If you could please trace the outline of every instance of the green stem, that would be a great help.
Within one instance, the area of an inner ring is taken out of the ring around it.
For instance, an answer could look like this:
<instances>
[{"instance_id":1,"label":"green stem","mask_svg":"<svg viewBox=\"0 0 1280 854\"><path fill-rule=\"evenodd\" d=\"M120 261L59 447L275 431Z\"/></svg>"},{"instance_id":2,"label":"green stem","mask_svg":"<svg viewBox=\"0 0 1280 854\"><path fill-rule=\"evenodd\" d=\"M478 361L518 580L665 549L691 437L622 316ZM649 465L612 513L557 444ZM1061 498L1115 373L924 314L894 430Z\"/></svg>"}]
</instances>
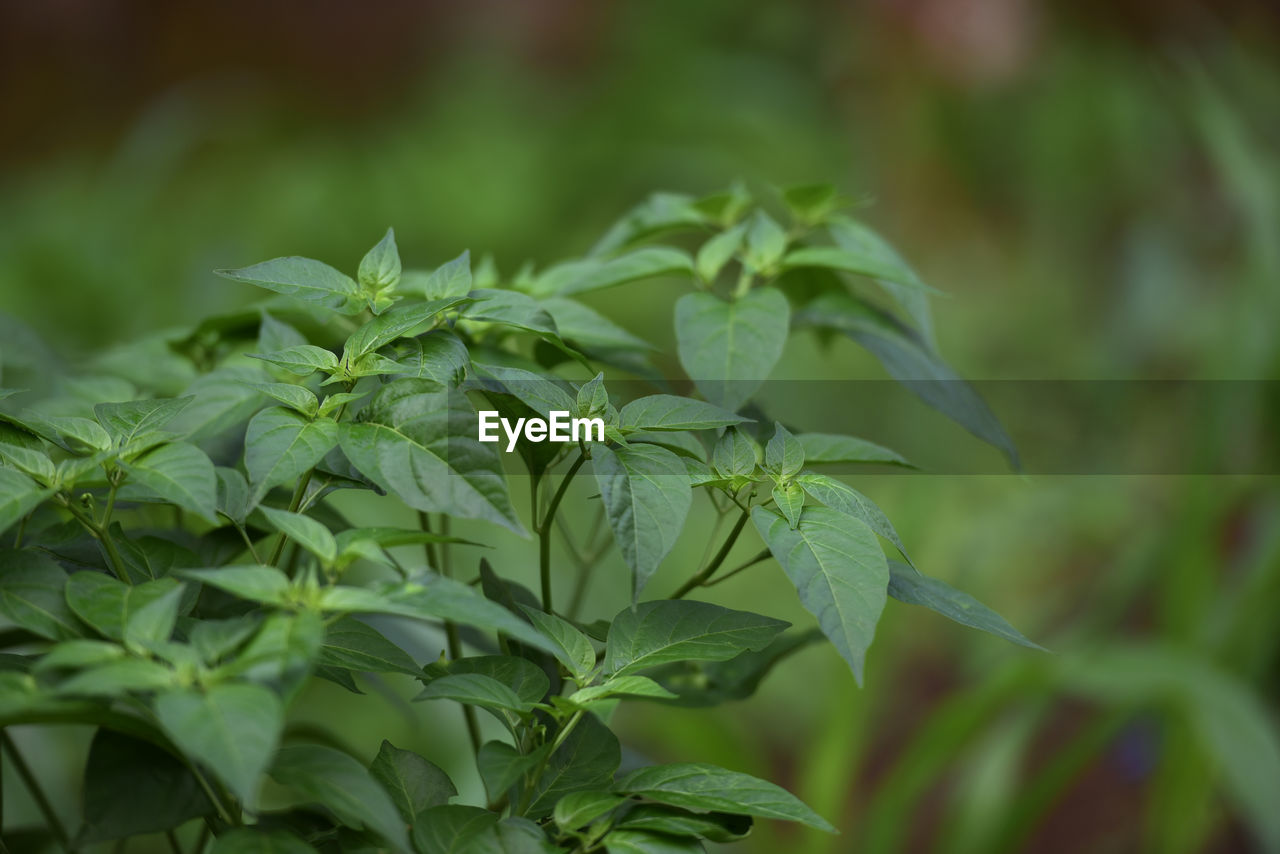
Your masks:
<instances>
[{"instance_id":1,"label":"green stem","mask_svg":"<svg viewBox=\"0 0 1280 854\"><path fill-rule=\"evenodd\" d=\"M299 481L292 496L289 508L289 512L297 512L302 503L313 474L314 468L307 471ZM268 562L272 566L278 566L285 546L289 538L281 531L279 538Z\"/></svg>"},{"instance_id":2,"label":"green stem","mask_svg":"<svg viewBox=\"0 0 1280 854\"><path fill-rule=\"evenodd\" d=\"M696 588L703 585L715 572L722 564L727 557L749 518L749 513L745 508L719 550L705 569L696 574L672 594L671 599L680 599Z\"/></svg>"},{"instance_id":3,"label":"green stem","mask_svg":"<svg viewBox=\"0 0 1280 854\"><path fill-rule=\"evenodd\" d=\"M534 792L538 781L545 770L551 758L562 745L584 714L584 710L578 709L559 731L549 750L529 777L526 787L516 811L516 815L524 815L531 805Z\"/></svg>"},{"instance_id":4,"label":"green stem","mask_svg":"<svg viewBox=\"0 0 1280 854\"><path fill-rule=\"evenodd\" d=\"M481 745L481 737L476 710L472 705L463 704L462 707L469 738L474 752L478 753ZM444 624L448 653L451 661L462 657L462 646L458 626L453 620L445 620ZM436 551L433 543L424 543L424 552L429 565L446 577L451 577L451 566L446 562L437 562ZM425 512L419 511L418 516L421 529L427 533L431 533L430 516Z\"/></svg>"},{"instance_id":5,"label":"green stem","mask_svg":"<svg viewBox=\"0 0 1280 854\"><path fill-rule=\"evenodd\" d=\"M44 817L51 831L65 851L73 853L76 849L72 844L68 834L35 777L6 730L0 729L0 744L11 759L17 773Z\"/></svg>"},{"instance_id":6,"label":"green stem","mask_svg":"<svg viewBox=\"0 0 1280 854\"><path fill-rule=\"evenodd\" d=\"M184 854L184 853L172 829L166 831L165 835L169 845L174 854Z\"/></svg>"},{"instance_id":7,"label":"green stem","mask_svg":"<svg viewBox=\"0 0 1280 854\"><path fill-rule=\"evenodd\" d=\"M104 529L87 514L75 506L74 502L63 496L58 496L62 506L88 530L92 536L102 544L106 552L112 570L118 579L127 584L132 584L132 580L124 568L124 564L112 538L108 532Z\"/></svg>"},{"instance_id":8,"label":"green stem","mask_svg":"<svg viewBox=\"0 0 1280 854\"><path fill-rule=\"evenodd\" d=\"M228 825L232 825L241 823L233 820L232 816L220 797L215 791L205 776L193 762L188 761L187 765L208 799L214 805L220 819Z\"/></svg>"},{"instance_id":9,"label":"green stem","mask_svg":"<svg viewBox=\"0 0 1280 854\"><path fill-rule=\"evenodd\" d=\"M716 579L705 582L704 586L713 586L728 580L735 575L760 563L772 556L771 551L767 548L752 558Z\"/></svg>"},{"instance_id":10,"label":"green stem","mask_svg":"<svg viewBox=\"0 0 1280 854\"><path fill-rule=\"evenodd\" d=\"M21 548L26 528L29 520L32 514L28 513L22 517L16 532L13 547L15 550Z\"/></svg>"},{"instance_id":11,"label":"green stem","mask_svg":"<svg viewBox=\"0 0 1280 854\"><path fill-rule=\"evenodd\" d=\"M541 520L537 519L535 506L535 524L539 538L539 562L542 600L544 612L552 613L552 594L550 552L552 527L558 507L575 475L586 461L585 453L580 453L562 479L560 484L549 503Z\"/></svg>"}]
</instances>

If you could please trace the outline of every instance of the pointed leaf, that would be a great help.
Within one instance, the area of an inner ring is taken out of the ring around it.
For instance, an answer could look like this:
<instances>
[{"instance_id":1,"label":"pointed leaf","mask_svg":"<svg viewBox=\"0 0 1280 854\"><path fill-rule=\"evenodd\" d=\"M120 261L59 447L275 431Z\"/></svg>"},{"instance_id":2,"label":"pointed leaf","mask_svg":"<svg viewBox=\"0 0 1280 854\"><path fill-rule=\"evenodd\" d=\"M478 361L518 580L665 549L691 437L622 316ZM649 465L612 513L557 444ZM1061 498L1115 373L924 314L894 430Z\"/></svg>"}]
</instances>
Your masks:
<instances>
[{"instance_id":1,"label":"pointed leaf","mask_svg":"<svg viewBox=\"0 0 1280 854\"><path fill-rule=\"evenodd\" d=\"M315 744L300 744L281 747L269 772L273 779L296 790L329 808L343 824L358 830L366 827L381 836L399 851L408 852L410 848L406 828L391 797L362 764L349 755L333 748Z\"/></svg>"},{"instance_id":2,"label":"pointed leaf","mask_svg":"<svg viewBox=\"0 0 1280 854\"><path fill-rule=\"evenodd\" d=\"M472 277L469 251L464 250L459 256L432 271L421 284L421 291L426 298L431 300L455 297L465 297L472 289Z\"/></svg>"},{"instance_id":3,"label":"pointed leaf","mask_svg":"<svg viewBox=\"0 0 1280 854\"><path fill-rule=\"evenodd\" d=\"M401 278L402 266L395 239L393 229L389 228L384 236L361 260L358 270L358 283L370 293L377 293L384 290L394 290Z\"/></svg>"},{"instance_id":4,"label":"pointed leaf","mask_svg":"<svg viewBox=\"0 0 1280 854\"><path fill-rule=\"evenodd\" d=\"M243 268L215 270L215 274L237 281L258 286L295 298L322 303L333 308L342 308L347 302L346 297L359 295L359 286L353 279L330 266L316 260L294 256L278 258Z\"/></svg>"},{"instance_id":5,"label":"pointed leaf","mask_svg":"<svg viewBox=\"0 0 1280 854\"><path fill-rule=\"evenodd\" d=\"M879 535L891 542L900 553L910 561L908 554L896 530L886 515L871 499L840 481L822 474L805 473L794 480L808 494L821 503L834 510L859 519Z\"/></svg>"},{"instance_id":6,"label":"pointed leaf","mask_svg":"<svg viewBox=\"0 0 1280 854\"><path fill-rule=\"evenodd\" d=\"M751 397L771 372L781 355L788 335L790 310L786 298L774 287L755 289L731 303L705 292L686 294L676 302L675 319L679 359L685 371L708 401L727 410L735 411Z\"/></svg>"},{"instance_id":7,"label":"pointed leaf","mask_svg":"<svg viewBox=\"0 0 1280 854\"><path fill-rule=\"evenodd\" d=\"M941 580L924 575L912 567L897 561L890 561L889 595L902 602L926 607L958 623L998 636L1016 644L1034 649L1045 650L1041 646L1029 640L1014 628L1001 616L969 595L952 587Z\"/></svg>"},{"instance_id":8,"label":"pointed leaf","mask_svg":"<svg viewBox=\"0 0 1280 854\"><path fill-rule=\"evenodd\" d=\"M185 442L175 442L160 446L130 463L121 462L120 466L128 476L128 480L120 492L121 497L136 500L157 499L176 505L197 515L213 524L217 525L217 479L212 462L206 454L195 446Z\"/></svg>"},{"instance_id":9,"label":"pointed leaf","mask_svg":"<svg viewBox=\"0 0 1280 854\"><path fill-rule=\"evenodd\" d=\"M619 676L673 661L692 660L724 660L732 658L747 650L758 650L769 644L789 623L743 611L737 611L706 603L683 600L660 600L642 603L619 613L610 626L604 665L605 672Z\"/></svg>"},{"instance_id":10,"label":"pointed leaf","mask_svg":"<svg viewBox=\"0 0 1280 854\"><path fill-rule=\"evenodd\" d=\"M323 524L305 515L284 510L264 506L259 508L273 526L288 538L293 540L317 557L324 566L331 566L337 558L337 545L333 535Z\"/></svg>"},{"instance_id":11,"label":"pointed leaf","mask_svg":"<svg viewBox=\"0 0 1280 854\"><path fill-rule=\"evenodd\" d=\"M796 437L804 452L806 465L829 464L883 463L910 467L910 463L896 452L866 440L853 437L819 433L806 433Z\"/></svg>"},{"instance_id":12,"label":"pointed leaf","mask_svg":"<svg viewBox=\"0 0 1280 854\"><path fill-rule=\"evenodd\" d=\"M594 670L596 661L595 651L589 639L571 624L557 616L530 608L523 608L524 612L538 629L553 645L553 653L577 680L582 681Z\"/></svg>"},{"instance_id":13,"label":"pointed leaf","mask_svg":"<svg viewBox=\"0 0 1280 854\"><path fill-rule=\"evenodd\" d=\"M702 401L670 395L660 394L638 399L623 406L619 413L620 426L631 429L659 431L712 429L736 424L751 420Z\"/></svg>"},{"instance_id":14,"label":"pointed leaf","mask_svg":"<svg viewBox=\"0 0 1280 854\"><path fill-rule=\"evenodd\" d=\"M384 739L379 751L370 767L370 774L390 795L405 823L412 824L420 812L429 808L445 804L458 792L445 771L416 753L396 747Z\"/></svg>"},{"instance_id":15,"label":"pointed leaf","mask_svg":"<svg viewBox=\"0 0 1280 854\"><path fill-rule=\"evenodd\" d=\"M255 506L272 487L294 482L317 464L338 442L338 425L332 420L311 421L298 413L282 407L273 407L261 411L249 422L245 439L245 464L251 486L250 505Z\"/></svg>"},{"instance_id":16,"label":"pointed leaf","mask_svg":"<svg viewBox=\"0 0 1280 854\"><path fill-rule=\"evenodd\" d=\"M83 631L67 604L64 593L67 582L67 575L58 564L44 554L28 550L0 549L0 613L17 625L44 638L55 641L80 637Z\"/></svg>"}]
</instances>

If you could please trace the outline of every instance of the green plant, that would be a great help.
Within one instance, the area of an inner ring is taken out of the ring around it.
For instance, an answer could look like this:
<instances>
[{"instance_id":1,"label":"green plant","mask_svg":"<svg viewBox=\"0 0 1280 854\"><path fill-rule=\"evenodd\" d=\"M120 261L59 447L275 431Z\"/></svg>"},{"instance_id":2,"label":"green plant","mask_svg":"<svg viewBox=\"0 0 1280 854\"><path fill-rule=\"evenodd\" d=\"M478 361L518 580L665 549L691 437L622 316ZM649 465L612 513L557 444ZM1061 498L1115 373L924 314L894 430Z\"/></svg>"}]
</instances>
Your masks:
<instances>
[{"instance_id":1,"label":"green plant","mask_svg":"<svg viewBox=\"0 0 1280 854\"><path fill-rule=\"evenodd\" d=\"M749 402L776 365L792 327L846 332L929 403L1016 458L992 413L935 355L925 287L880 237L839 212L843 201L828 187L798 187L783 194L792 224L784 228L740 189L703 199L657 194L611 229L587 257L501 282L488 261L473 270L467 253L429 273L403 270L391 231L362 259L355 279L313 259L283 258L221 274L279 294L256 310L215 317L122 359L129 381L103 372L74 381L28 410L0 416L0 530L13 538L0 557L0 611L10 622L0 676L0 724L82 723L97 727L85 768L82 827L65 828L8 735L3 747L46 815L50 835L66 850L162 831L175 850L260 850L687 852L746 834L757 816L834 828L781 787L731 770L693 762L620 770L621 747L606 723L614 706L632 699L703 706L746 696L785 656L825 634L858 678L886 596L926 606L960 622L1034 647L992 611L913 567L891 522L866 495L805 466L908 463L891 450L851 436L791 432ZM461 703L488 807L451 804L455 783L428 759L385 742L371 763L342 749L340 738L287 728L288 710L308 678L322 678L359 692L359 674L400 674L422 684L416 699ZM655 277L682 277L697 286L674 305L678 358L700 397L672 395L649 361L649 346L574 296ZM630 573L630 604L610 619L579 620L583 584L601 569L600 554L582 555L583 532L559 524L570 486L589 463L597 490L580 501L600 507ZM789 633L781 620L684 598L773 558L781 565L821 630ZM707 532L709 556L668 598L646 599L648 581L679 536L697 491L732 528ZM450 533L457 520L480 520L536 542L540 596L482 558L481 544ZM369 491L418 513L417 528L353 526L334 502L339 490ZM417 621L440 627L442 654L425 666L378 629L383 620ZM539 442L529 423L558 415L599 422L596 441ZM570 600L553 589L552 539L560 535L583 567ZM526 428L513 454L479 440L480 409ZM625 402L610 393L603 369L651 381L656 392ZM530 490L523 520L509 492L504 459L519 460ZM748 527L762 537L762 551L732 569L726 561ZM874 302L865 280L890 296L907 321ZM478 712L494 718L505 737L484 741ZM176 398L146 395L177 381L187 388ZM886 559L881 537L903 557Z\"/></svg>"}]
</instances>

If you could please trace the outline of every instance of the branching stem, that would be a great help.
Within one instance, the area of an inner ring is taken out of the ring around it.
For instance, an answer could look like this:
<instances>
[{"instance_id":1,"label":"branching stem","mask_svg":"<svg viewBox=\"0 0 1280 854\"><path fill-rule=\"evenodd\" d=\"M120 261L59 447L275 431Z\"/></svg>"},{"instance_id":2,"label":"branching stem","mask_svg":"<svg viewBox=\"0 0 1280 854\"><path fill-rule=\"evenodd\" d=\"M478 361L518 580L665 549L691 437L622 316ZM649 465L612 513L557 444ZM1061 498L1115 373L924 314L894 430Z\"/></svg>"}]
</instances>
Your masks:
<instances>
[{"instance_id":1,"label":"branching stem","mask_svg":"<svg viewBox=\"0 0 1280 854\"><path fill-rule=\"evenodd\" d=\"M580 453L562 479L560 485L549 502L541 520L537 515L536 500L534 508L534 521L539 540L539 562L542 600L544 612L552 613L552 595L550 551L552 527L558 507L575 475L587 459L584 453Z\"/></svg>"},{"instance_id":2,"label":"branching stem","mask_svg":"<svg viewBox=\"0 0 1280 854\"><path fill-rule=\"evenodd\" d=\"M719 550L706 567L687 581L671 595L672 600L682 598L694 589L705 584L722 564L730 552L749 518L749 511L743 507L743 511Z\"/></svg>"}]
</instances>

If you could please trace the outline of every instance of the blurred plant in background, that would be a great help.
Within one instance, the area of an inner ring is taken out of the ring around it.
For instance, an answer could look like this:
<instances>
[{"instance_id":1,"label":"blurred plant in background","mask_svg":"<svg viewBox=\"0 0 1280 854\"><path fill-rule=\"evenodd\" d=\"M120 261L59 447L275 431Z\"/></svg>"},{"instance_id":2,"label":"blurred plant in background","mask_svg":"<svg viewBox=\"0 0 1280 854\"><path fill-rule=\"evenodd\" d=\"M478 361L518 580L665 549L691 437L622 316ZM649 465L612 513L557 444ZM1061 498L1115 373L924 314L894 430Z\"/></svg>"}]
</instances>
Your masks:
<instances>
[{"instance_id":1,"label":"blurred plant in background","mask_svg":"<svg viewBox=\"0 0 1280 854\"><path fill-rule=\"evenodd\" d=\"M548 3L392 4L375 15L334 6L261 8L247 2L203 10L128 2L5 7L3 95L8 128L0 144L0 375L5 385L44 388L55 381L29 369L44 348L84 370L104 345L145 344L150 334L246 299L209 272L233 259L295 253L336 261L357 254L393 222L405 253L442 262L470 244L492 246L504 271L532 258L540 267L587 249L593 230L651 185L701 192L740 177L763 185L837 176L844 191L876 201L866 213L936 287L957 293L937 330L942 349L966 375L993 378L1275 380L1274 318L1280 317L1280 41L1275 13L1263 3L840 2ZM892 607L881 627L884 654L855 691L828 650L805 650L752 700L712 717L647 706L620 721L652 755L689 754L781 781L849 830L841 839L753 836L744 851L1239 851L1280 849L1277 606L1280 601L1280 499L1274 475L1237 476L1015 477L870 476L858 485L892 515L923 568L976 593L1058 654L1035 662L944 625L904 638ZM1231 455L1242 424L1276 406L1265 382L1222 383L1188 429L1206 459ZM788 351L781 366L797 379L877 378L880 369L838 347L829 353ZM646 339L670 344L666 314L642 298L595 303ZM461 732L416 732L392 703L368 728L407 746L446 745ZM75 733L30 747L53 782L74 778ZM763 577L721 587L736 608L781 596ZM318 689L311 724L347 713L343 697ZM35 808L11 793L5 804L5 829L35 822Z\"/></svg>"}]
</instances>

